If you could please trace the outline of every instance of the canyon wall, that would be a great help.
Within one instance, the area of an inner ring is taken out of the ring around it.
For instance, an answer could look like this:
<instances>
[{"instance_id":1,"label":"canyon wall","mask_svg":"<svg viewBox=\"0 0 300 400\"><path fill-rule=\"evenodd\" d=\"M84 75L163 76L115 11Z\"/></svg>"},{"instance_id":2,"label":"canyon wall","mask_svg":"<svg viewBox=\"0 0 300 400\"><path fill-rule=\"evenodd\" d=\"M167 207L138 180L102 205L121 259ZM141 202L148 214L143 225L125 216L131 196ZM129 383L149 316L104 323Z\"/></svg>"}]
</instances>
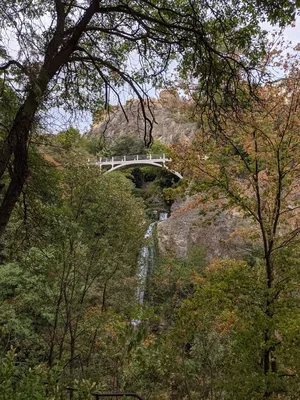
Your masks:
<instances>
[{"instance_id":1,"label":"canyon wall","mask_svg":"<svg viewBox=\"0 0 300 400\"><path fill-rule=\"evenodd\" d=\"M162 90L158 99L149 99L149 108L145 104L145 110L147 115L150 119L154 118L153 129L153 138L167 144L172 144L179 143L191 140L197 127L197 123L192 121L187 117L184 109L186 103L179 99L178 93ZM109 140L113 141L123 135L135 135L143 139L145 130L144 120L141 107L140 101L135 99L127 101L122 110L121 107L113 107L108 114L100 114L97 122L97 117L89 135L94 136L102 135Z\"/></svg>"},{"instance_id":2,"label":"canyon wall","mask_svg":"<svg viewBox=\"0 0 300 400\"><path fill-rule=\"evenodd\" d=\"M244 255L248 250L248 245L236 232L248 226L250 222L244 220L240 214L236 211L216 213L206 209L204 214L203 206L196 201L197 196L193 196L185 200L176 201L173 205L170 217L166 220L158 223L157 232L159 253L164 256L186 257L190 247L201 246L205 251L209 261L215 258L234 257ZM181 100L176 92L170 92L164 89L160 94L159 99L153 99L149 102L156 121L153 128L153 138L167 144L183 143L192 140L198 123L192 121L189 113L185 112L186 103ZM139 100L131 100L126 103L123 110L119 107L114 107L108 116L103 114L98 122L93 127L90 133L91 136L103 135L112 142L123 135L136 135L142 138L144 134L144 121L141 111Z\"/></svg>"}]
</instances>

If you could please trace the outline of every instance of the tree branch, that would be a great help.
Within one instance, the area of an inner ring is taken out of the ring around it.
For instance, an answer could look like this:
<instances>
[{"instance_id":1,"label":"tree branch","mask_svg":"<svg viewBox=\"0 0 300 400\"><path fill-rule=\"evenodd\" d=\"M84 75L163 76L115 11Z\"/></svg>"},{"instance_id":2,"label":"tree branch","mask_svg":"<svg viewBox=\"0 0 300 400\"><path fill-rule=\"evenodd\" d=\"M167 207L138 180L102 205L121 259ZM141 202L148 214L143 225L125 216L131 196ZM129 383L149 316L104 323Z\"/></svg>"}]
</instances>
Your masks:
<instances>
[{"instance_id":1,"label":"tree branch","mask_svg":"<svg viewBox=\"0 0 300 400\"><path fill-rule=\"evenodd\" d=\"M19 62L15 60L9 60L7 63L0 65L0 71L3 71L7 70L10 66L14 65L16 66L23 71L27 76L27 72L24 66Z\"/></svg>"}]
</instances>

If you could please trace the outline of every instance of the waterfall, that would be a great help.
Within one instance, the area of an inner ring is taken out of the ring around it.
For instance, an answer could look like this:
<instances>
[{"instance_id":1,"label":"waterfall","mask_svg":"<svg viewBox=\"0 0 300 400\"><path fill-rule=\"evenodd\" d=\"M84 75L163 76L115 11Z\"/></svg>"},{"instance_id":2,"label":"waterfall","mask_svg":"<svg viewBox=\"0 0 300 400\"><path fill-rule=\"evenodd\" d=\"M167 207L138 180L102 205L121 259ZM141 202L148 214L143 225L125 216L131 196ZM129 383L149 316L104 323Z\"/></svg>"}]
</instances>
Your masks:
<instances>
[{"instance_id":1,"label":"waterfall","mask_svg":"<svg viewBox=\"0 0 300 400\"><path fill-rule=\"evenodd\" d=\"M159 215L159 221L163 221L167 219L168 219L168 213L164 212L161 212Z\"/></svg>"},{"instance_id":2,"label":"waterfall","mask_svg":"<svg viewBox=\"0 0 300 400\"><path fill-rule=\"evenodd\" d=\"M139 284L137 290L137 298L140 304L143 304L144 300L146 282L148 273L154 265L155 255L154 242L153 237L153 233L156 223L154 222L150 224L144 237L149 242L144 246L143 246L140 253L139 266L138 279L139 277Z\"/></svg>"},{"instance_id":3,"label":"waterfall","mask_svg":"<svg viewBox=\"0 0 300 400\"><path fill-rule=\"evenodd\" d=\"M139 262L139 266L138 275L139 283L137 289L136 296L139 303L142 306L144 302L147 278L148 275L155 266L155 245L154 241L153 232L157 222L152 222L149 226L144 237L148 241L142 248L140 253ZM158 221L165 221L168 217L168 213L164 213L160 212ZM131 322L134 327L140 324L140 319L132 319Z\"/></svg>"},{"instance_id":4,"label":"waterfall","mask_svg":"<svg viewBox=\"0 0 300 400\"><path fill-rule=\"evenodd\" d=\"M157 222L154 222L150 224L144 237L147 241L146 245L142 247L140 254L139 263L139 273L138 271L139 284L137 290L137 297L139 304L143 304L144 300L146 285L147 277L149 273L153 270L155 261L155 245L153 236L153 232ZM162 211L159 215L159 221L165 221L168 217L168 213Z\"/></svg>"}]
</instances>

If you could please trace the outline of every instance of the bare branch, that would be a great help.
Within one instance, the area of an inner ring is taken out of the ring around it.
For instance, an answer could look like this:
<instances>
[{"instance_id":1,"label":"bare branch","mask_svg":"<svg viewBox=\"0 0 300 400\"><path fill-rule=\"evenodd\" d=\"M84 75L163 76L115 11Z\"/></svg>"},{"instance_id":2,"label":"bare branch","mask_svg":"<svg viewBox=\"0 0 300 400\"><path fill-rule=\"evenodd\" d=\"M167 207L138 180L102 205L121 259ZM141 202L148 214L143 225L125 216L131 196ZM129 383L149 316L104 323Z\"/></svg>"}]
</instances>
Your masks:
<instances>
[{"instance_id":1,"label":"bare branch","mask_svg":"<svg viewBox=\"0 0 300 400\"><path fill-rule=\"evenodd\" d=\"M14 65L18 67L20 69L27 74L27 72L24 66L19 62L15 60L9 60L7 63L0 65L0 71L4 71L8 69L10 66Z\"/></svg>"},{"instance_id":2,"label":"bare branch","mask_svg":"<svg viewBox=\"0 0 300 400\"><path fill-rule=\"evenodd\" d=\"M151 121L149 117L147 116L143 97L141 96L140 92L137 87L137 85L131 77L108 61L90 54L87 50L81 47L77 47L77 50L84 52L88 57L80 56L75 56L70 59L72 61L84 61L91 62L95 67L97 66L98 73L100 70L96 63L98 63L103 66L107 68L111 71L116 73L122 78L124 82L128 83L130 87L131 87L138 98L140 102L142 112L144 120L144 138L146 146L150 146L152 142L152 138L153 120ZM100 72L101 76L103 74ZM147 134L149 136L147 139Z\"/></svg>"}]
</instances>

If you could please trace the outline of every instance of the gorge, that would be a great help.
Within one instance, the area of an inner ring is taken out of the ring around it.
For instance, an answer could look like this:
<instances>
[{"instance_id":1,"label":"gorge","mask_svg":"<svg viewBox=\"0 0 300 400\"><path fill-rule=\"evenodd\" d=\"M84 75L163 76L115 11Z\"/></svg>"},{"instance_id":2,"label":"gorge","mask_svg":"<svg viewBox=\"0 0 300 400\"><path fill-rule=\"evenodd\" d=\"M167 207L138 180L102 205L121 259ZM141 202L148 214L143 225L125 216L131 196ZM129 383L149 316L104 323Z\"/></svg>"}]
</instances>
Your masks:
<instances>
[{"instance_id":1,"label":"gorge","mask_svg":"<svg viewBox=\"0 0 300 400\"><path fill-rule=\"evenodd\" d=\"M241 244L241 238L235 235L235 231L245 226L242 216L237 212L225 212L218 216L214 216L214 212L207 210L205 206L200 203L198 196L188 196L185 200L178 196L170 209L170 218L164 223L158 223L157 231L158 249L161 256L173 256L181 258L187 256L189 247L199 246L205 248L209 260L214 258L242 254L248 251L246 242L244 251L237 243ZM153 128L153 137L155 142L164 144L167 152L167 146L178 144L183 145L191 141L197 128L197 122L191 122L190 113L191 105L180 99L176 91L162 90L158 99L151 99L151 111L154 115L156 123ZM138 101L132 100L123 106L129 121L127 121L122 110L116 106L106 118L105 114L99 116L88 135L90 140L101 140L113 146L114 142L126 137L135 138L142 140L144 129L142 122ZM203 215L208 212L207 218Z\"/></svg>"}]
</instances>

